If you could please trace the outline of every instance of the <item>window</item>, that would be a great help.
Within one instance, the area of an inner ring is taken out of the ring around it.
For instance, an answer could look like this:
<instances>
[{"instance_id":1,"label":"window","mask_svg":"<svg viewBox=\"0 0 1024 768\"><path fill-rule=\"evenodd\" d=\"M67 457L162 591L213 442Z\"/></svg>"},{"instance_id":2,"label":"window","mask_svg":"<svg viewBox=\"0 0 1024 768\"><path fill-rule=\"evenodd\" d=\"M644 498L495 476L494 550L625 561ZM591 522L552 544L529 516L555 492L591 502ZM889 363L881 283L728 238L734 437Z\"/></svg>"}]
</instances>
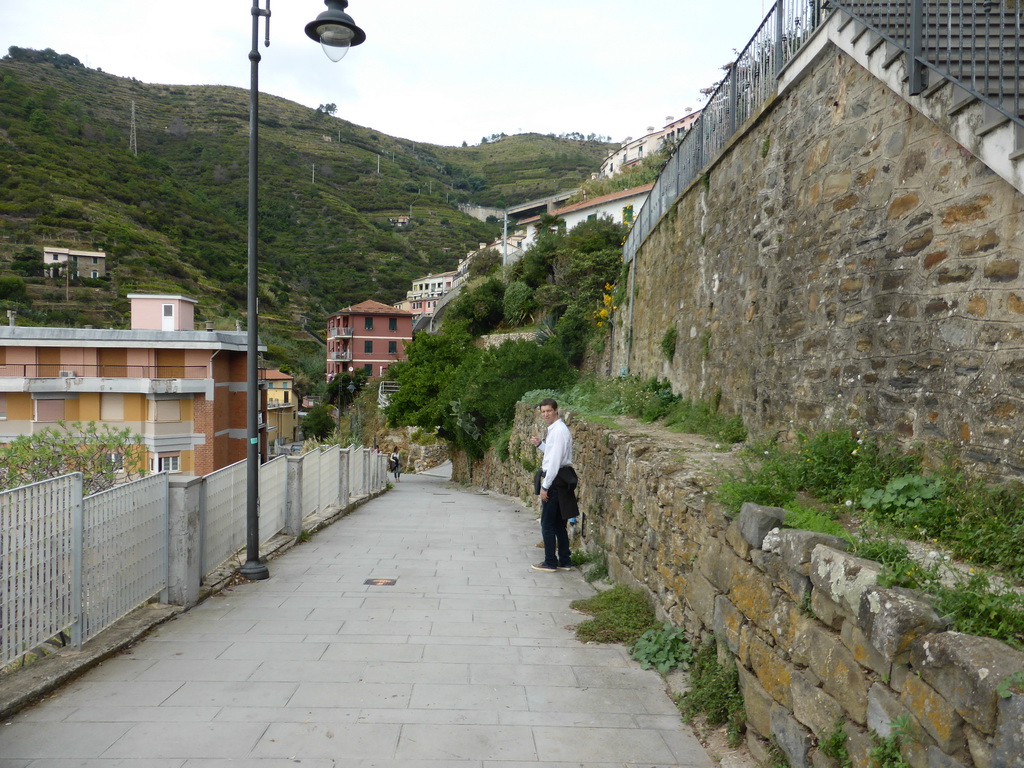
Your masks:
<instances>
[{"instance_id":1,"label":"window","mask_svg":"<svg viewBox=\"0 0 1024 768\"><path fill-rule=\"evenodd\" d=\"M163 317L173 317L173 304L162 304L162 311Z\"/></svg>"},{"instance_id":2,"label":"window","mask_svg":"<svg viewBox=\"0 0 1024 768\"><path fill-rule=\"evenodd\" d=\"M157 422L174 422L181 421L180 400L157 400L150 401L149 420Z\"/></svg>"},{"instance_id":3,"label":"window","mask_svg":"<svg viewBox=\"0 0 1024 768\"><path fill-rule=\"evenodd\" d=\"M97 271L93 270L91 273L91 277L94 278L98 278L98 276L99 276Z\"/></svg>"},{"instance_id":4,"label":"window","mask_svg":"<svg viewBox=\"0 0 1024 768\"><path fill-rule=\"evenodd\" d=\"M100 410L100 419L105 422L110 421L124 421L124 394L101 393Z\"/></svg>"},{"instance_id":5,"label":"window","mask_svg":"<svg viewBox=\"0 0 1024 768\"><path fill-rule=\"evenodd\" d=\"M7 420L7 399L6 394L0 394L0 420Z\"/></svg>"},{"instance_id":6,"label":"window","mask_svg":"<svg viewBox=\"0 0 1024 768\"><path fill-rule=\"evenodd\" d=\"M365 330L373 330L373 317L365 317Z\"/></svg>"},{"instance_id":7,"label":"window","mask_svg":"<svg viewBox=\"0 0 1024 768\"><path fill-rule=\"evenodd\" d=\"M369 354L373 352L373 340L365 340L364 343L364 353Z\"/></svg>"},{"instance_id":8,"label":"window","mask_svg":"<svg viewBox=\"0 0 1024 768\"><path fill-rule=\"evenodd\" d=\"M36 400L36 420L39 422L56 422L65 418L65 403L64 399Z\"/></svg>"},{"instance_id":9,"label":"window","mask_svg":"<svg viewBox=\"0 0 1024 768\"><path fill-rule=\"evenodd\" d=\"M289 397L290 393L286 390L283 394L283 402L286 404L290 403L289 402Z\"/></svg>"},{"instance_id":10,"label":"window","mask_svg":"<svg viewBox=\"0 0 1024 768\"><path fill-rule=\"evenodd\" d=\"M363 367L365 372L369 375L372 376L372 365L370 364L365 364Z\"/></svg>"},{"instance_id":11,"label":"window","mask_svg":"<svg viewBox=\"0 0 1024 768\"><path fill-rule=\"evenodd\" d=\"M389 318L389 331L397 331L397 318Z\"/></svg>"},{"instance_id":12,"label":"window","mask_svg":"<svg viewBox=\"0 0 1024 768\"><path fill-rule=\"evenodd\" d=\"M110 452L106 454L110 469L115 472L121 472L124 468L124 457L122 453Z\"/></svg>"},{"instance_id":13,"label":"window","mask_svg":"<svg viewBox=\"0 0 1024 768\"><path fill-rule=\"evenodd\" d=\"M389 341L388 346L388 354L397 354L397 341Z\"/></svg>"},{"instance_id":14,"label":"window","mask_svg":"<svg viewBox=\"0 0 1024 768\"><path fill-rule=\"evenodd\" d=\"M97 264L99 263L98 257L92 257L92 264L96 265Z\"/></svg>"},{"instance_id":15,"label":"window","mask_svg":"<svg viewBox=\"0 0 1024 768\"><path fill-rule=\"evenodd\" d=\"M158 472L180 472L180 458L177 454L172 456L161 456L158 460Z\"/></svg>"}]
</instances>

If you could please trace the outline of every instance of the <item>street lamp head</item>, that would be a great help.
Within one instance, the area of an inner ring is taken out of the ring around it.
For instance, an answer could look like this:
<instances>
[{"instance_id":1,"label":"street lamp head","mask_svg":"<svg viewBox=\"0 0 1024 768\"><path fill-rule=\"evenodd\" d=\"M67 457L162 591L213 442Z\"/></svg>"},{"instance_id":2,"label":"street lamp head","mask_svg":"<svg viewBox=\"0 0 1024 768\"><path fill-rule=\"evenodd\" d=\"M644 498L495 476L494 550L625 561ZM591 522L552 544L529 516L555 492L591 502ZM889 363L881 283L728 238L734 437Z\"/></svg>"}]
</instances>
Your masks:
<instances>
[{"instance_id":1,"label":"street lamp head","mask_svg":"<svg viewBox=\"0 0 1024 768\"><path fill-rule=\"evenodd\" d=\"M351 47L363 43L367 37L364 32L344 10L348 4L348 0L324 0L328 10L324 11L313 21L306 25L305 32L314 41L320 42L326 55L334 62L340 61Z\"/></svg>"}]
</instances>

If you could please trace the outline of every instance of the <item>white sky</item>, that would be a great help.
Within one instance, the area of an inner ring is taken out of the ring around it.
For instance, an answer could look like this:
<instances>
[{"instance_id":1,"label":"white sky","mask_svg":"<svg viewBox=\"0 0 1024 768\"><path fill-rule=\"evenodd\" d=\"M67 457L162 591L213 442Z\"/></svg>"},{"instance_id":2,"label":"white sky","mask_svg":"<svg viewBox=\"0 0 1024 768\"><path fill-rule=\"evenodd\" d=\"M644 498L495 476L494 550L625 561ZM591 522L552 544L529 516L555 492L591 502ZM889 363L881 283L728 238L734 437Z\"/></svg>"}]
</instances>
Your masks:
<instances>
[{"instance_id":1,"label":"white sky","mask_svg":"<svg viewBox=\"0 0 1024 768\"><path fill-rule=\"evenodd\" d=\"M261 21L259 90L310 106L336 103L338 117L395 136L442 145L474 144L493 133L596 133L617 140L644 135L648 126L661 127L669 115L676 118L704 104L699 90L722 77L720 70L752 36L771 4L765 0L510 0L351 0L347 11L368 37L336 65L302 31L326 7L321 0L271 0L271 46L265 49ZM69 54L93 68L150 83L249 86L252 0L0 0L0 56L12 45Z\"/></svg>"}]
</instances>

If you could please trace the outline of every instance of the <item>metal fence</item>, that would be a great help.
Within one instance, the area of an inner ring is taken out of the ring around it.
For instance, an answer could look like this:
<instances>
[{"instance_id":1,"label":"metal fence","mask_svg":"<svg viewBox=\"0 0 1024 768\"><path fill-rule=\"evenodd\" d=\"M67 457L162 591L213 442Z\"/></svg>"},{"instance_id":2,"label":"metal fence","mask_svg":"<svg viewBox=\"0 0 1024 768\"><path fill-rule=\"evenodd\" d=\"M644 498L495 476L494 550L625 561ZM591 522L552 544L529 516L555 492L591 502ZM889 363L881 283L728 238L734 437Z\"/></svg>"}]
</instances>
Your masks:
<instances>
[{"instance_id":1,"label":"metal fence","mask_svg":"<svg viewBox=\"0 0 1024 768\"><path fill-rule=\"evenodd\" d=\"M623 259L629 263L664 214L747 120L772 98L776 91L778 75L833 9L842 9L907 55L911 95L921 92L927 80L925 69L954 82L1018 125L1024 126L1020 88L1024 54L1022 43L1022 3L1018 0L780 0L772 8L710 98L702 113L670 158L648 196L624 244Z\"/></svg>"},{"instance_id":2,"label":"metal fence","mask_svg":"<svg viewBox=\"0 0 1024 768\"><path fill-rule=\"evenodd\" d=\"M74 474L0 493L0 666L6 665L76 623L81 607L81 547L75 545L81 540L82 522L82 476Z\"/></svg>"},{"instance_id":3,"label":"metal fence","mask_svg":"<svg viewBox=\"0 0 1024 768\"><path fill-rule=\"evenodd\" d=\"M170 500L169 475L162 473L83 498L81 474L69 475L0 493L0 669L65 631L77 647L157 594L166 602L172 557L195 562L188 552L170 552ZM260 538L263 543L285 528L289 507L290 470L303 472L297 491L303 517L385 488L384 456L363 448L340 449L335 447L292 458L282 456L260 467ZM198 548L199 577L204 577L244 547L246 530L246 481L244 460L203 478L196 500L200 534L193 546ZM340 473L347 462L352 482L344 499Z\"/></svg>"},{"instance_id":4,"label":"metal fence","mask_svg":"<svg viewBox=\"0 0 1024 768\"><path fill-rule=\"evenodd\" d=\"M74 631L71 638L77 647L155 595L166 590L168 569L168 474L161 473L85 497L83 501L84 537L82 541L82 606L81 637Z\"/></svg>"}]
</instances>

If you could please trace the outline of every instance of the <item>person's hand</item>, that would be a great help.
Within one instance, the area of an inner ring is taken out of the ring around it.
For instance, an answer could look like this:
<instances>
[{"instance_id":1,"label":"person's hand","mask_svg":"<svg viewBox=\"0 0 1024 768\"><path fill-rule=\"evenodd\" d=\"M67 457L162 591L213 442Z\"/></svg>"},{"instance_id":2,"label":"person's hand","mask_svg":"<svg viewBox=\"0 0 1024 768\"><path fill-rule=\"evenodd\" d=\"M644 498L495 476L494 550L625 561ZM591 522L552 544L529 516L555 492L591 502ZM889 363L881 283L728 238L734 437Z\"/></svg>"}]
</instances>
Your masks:
<instances>
[{"instance_id":1,"label":"person's hand","mask_svg":"<svg viewBox=\"0 0 1024 768\"><path fill-rule=\"evenodd\" d=\"M539 445L541 441L535 436L531 436L530 440L535 447Z\"/></svg>"},{"instance_id":2,"label":"person's hand","mask_svg":"<svg viewBox=\"0 0 1024 768\"><path fill-rule=\"evenodd\" d=\"M548 490L542 488L540 492L540 499L544 502L549 502L549 497Z\"/></svg>"}]
</instances>

